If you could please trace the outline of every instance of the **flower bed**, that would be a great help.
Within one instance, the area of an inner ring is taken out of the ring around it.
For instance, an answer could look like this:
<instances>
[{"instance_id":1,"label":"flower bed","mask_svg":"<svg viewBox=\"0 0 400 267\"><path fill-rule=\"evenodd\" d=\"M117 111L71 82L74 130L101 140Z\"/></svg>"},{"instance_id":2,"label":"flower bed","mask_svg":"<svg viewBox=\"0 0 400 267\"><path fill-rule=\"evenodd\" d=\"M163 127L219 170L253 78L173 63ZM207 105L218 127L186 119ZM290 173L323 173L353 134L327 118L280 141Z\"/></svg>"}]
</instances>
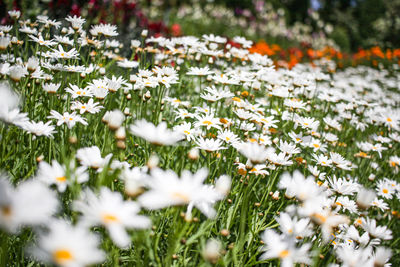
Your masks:
<instances>
[{"instance_id":1,"label":"flower bed","mask_svg":"<svg viewBox=\"0 0 400 267\"><path fill-rule=\"evenodd\" d=\"M200 265L251 266L266 264L291 266L297 263L318 266L341 264L345 266L383 266L388 263L398 264L399 212L400 187L398 183L400 127L398 65L380 69L359 65L340 70L335 63L322 56L309 62L277 67L269 56L248 52L253 42L237 36L231 40L211 34L200 37L186 36L170 38L150 37L144 30L139 40L131 40L129 49L116 39L119 34L116 26L108 24L92 25L85 31L85 18L73 16L59 22L40 15L35 23L19 20L19 12L10 11L14 26L1 26L0 47L1 51L0 118L1 143L0 214L1 260L3 265L35 266L43 263L64 266L83 266L95 264L132 266L196 266ZM376 49L370 51L380 57ZM279 52L278 46L270 50Z\"/></svg>"}]
</instances>

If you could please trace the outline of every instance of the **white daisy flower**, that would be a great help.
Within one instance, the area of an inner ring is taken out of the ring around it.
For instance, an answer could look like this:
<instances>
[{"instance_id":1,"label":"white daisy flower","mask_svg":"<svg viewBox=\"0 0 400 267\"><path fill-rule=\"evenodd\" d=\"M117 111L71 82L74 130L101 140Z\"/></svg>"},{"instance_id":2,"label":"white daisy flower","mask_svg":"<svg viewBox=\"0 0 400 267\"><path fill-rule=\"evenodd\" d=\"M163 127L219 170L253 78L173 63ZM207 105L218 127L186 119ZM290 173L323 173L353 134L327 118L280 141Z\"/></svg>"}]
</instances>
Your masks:
<instances>
[{"instance_id":1,"label":"white daisy flower","mask_svg":"<svg viewBox=\"0 0 400 267\"><path fill-rule=\"evenodd\" d=\"M261 256L261 260L276 258L280 259L282 266L287 267L292 266L296 263L311 264L311 260L309 255L309 251L311 247L311 244L304 244L300 247L297 247L294 241L285 238L285 236L277 234L274 230L269 229L264 231L261 237L265 245L261 250L265 252Z\"/></svg>"},{"instance_id":2,"label":"white daisy flower","mask_svg":"<svg viewBox=\"0 0 400 267\"><path fill-rule=\"evenodd\" d=\"M9 178L1 174L0 181L0 227L14 233L18 231L23 226L46 225L53 214L55 214L58 208L58 201L55 193L40 181L36 180L30 180L22 182L15 188L8 182Z\"/></svg>"},{"instance_id":3,"label":"white daisy flower","mask_svg":"<svg viewBox=\"0 0 400 267\"><path fill-rule=\"evenodd\" d=\"M157 168L151 169L151 177L150 177L147 185L150 190L139 196L138 200L145 208L152 209L159 209L170 206L177 205L188 205L188 209L186 217L189 219L193 207L197 208L209 218L213 218L216 214L216 211L212 208L215 202L222 199L225 195L216 190L213 186L206 185L202 184L208 175L208 171L203 168L193 174L190 171L184 170L179 178L177 174L171 170L164 171Z\"/></svg>"},{"instance_id":4,"label":"white daisy flower","mask_svg":"<svg viewBox=\"0 0 400 267\"><path fill-rule=\"evenodd\" d=\"M55 128L53 125L49 125L51 124L51 121L49 121L45 123L41 121L37 122L32 121L28 121L24 123L21 126L24 130L35 135L36 136L40 136L53 137L53 133L56 133Z\"/></svg>"},{"instance_id":5,"label":"white daisy flower","mask_svg":"<svg viewBox=\"0 0 400 267\"><path fill-rule=\"evenodd\" d=\"M197 144L196 148L207 151L208 152L212 152L227 149L227 147L222 147L223 143L221 140L217 139L210 139L201 137L197 137L199 138L195 139L195 143Z\"/></svg>"},{"instance_id":6,"label":"white daisy flower","mask_svg":"<svg viewBox=\"0 0 400 267\"><path fill-rule=\"evenodd\" d=\"M43 182L48 185L52 185L54 184L56 185L59 192L64 192L66 189L68 184L68 180L66 174L66 169L64 165L62 165L55 160L53 160L51 165L45 161L41 161L39 164L38 171L35 178Z\"/></svg>"},{"instance_id":7,"label":"white daisy flower","mask_svg":"<svg viewBox=\"0 0 400 267\"><path fill-rule=\"evenodd\" d=\"M69 129L70 129L75 126L76 123L78 122L84 125L88 125L87 121L83 118L75 113L76 112L71 113L65 112L61 115L61 114L54 110L51 110L50 113L51 115L46 118L54 119L58 120L57 122L57 126L61 126L60 125L65 123Z\"/></svg>"},{"instance_id":8,"label":"white daisy flower","mask_svg":"<svg viewBox=\"0 0 400 267\"><path fill-rule=\"evenodd\" d=\"M172 131L167 128L166 122L162 122L156 126L150 122L145 121L147 120L142 119L142 120L137 121L132 125L130 127L130 132L134 135L144 139L153 144L160 145L173 145L184 138L182 134L176 131Z\"/></svg>"},{"instance_id":9,"label":"white daisy flower","mask_svg":"<svg viewBox=\"0 0 400 267\"><path fill-rule=\"evenodd\" d=\"M78 149L76 156L78 160L79 160L81 165L95 169L97 169L99 173L107 164L109 164L112 154L108 154L105 158L102 158L100 150L97 146L93 146L91 147L87 147Z\"/></svg>"},{"instance_id":10,"label":"white daisy flower","mask_svg":"<svg viewBox=\"0 0 400 267\"><path fill-rule=\"evenodd\" d=\"M361 225L364 230L368 232L370 236L374 238L378 238L384 240L391 240L392 238L392 231L385 226L377 226L376 224L376 220L374 219L368 218L364 219L363 217L362 221L362 225Z\"/></svg>"},{"instance_id":11,"label":"white daisy flower","mask_svg":"<svg viewBox=\"0 0 400 267\"><path fill-rule=\"evenodd\" d=\"M31 254L38 259L48 263L53 263L59 266L67 267L78 266L85 266L102 263L105 259L105 253L98 248L100 244L100 239L85 228L78 226L72 226L69 222L54 220L49 223L49 231L40 233L36 246L32 246L30 250Z\"/></svg>"},{"instance_id":12,"label":"white daisy flower","mask_svg":"<svg viewBox=\"0 0 400 267\"><path fill-rule=\"evenodd\" d=\"M141 229L151 227L151 222L147 217L136 214L141 210L138 204L132 201L124 201L120 193L118 192L113 192L109 189L105 187L101 187L99 196L97 196L89 189L82 193L80 200L74 201L73 206L74 210L82 213L82 216L79 222L80 225L87 227L101 225L106 228L115 244L121 248L125 248L129 246L132 241L125 228L130 229Z\"/></svg>"}]
</instances>

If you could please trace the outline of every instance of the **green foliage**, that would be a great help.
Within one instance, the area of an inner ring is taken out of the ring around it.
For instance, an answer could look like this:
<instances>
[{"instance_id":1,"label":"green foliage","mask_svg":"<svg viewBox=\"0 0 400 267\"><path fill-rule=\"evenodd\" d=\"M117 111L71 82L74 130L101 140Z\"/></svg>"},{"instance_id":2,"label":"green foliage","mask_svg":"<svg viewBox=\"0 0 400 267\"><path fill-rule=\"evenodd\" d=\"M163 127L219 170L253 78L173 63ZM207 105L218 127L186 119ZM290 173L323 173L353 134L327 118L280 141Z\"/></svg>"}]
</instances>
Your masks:
<instances>
[{"instance_id":1,"label":"green foliage","mask_svg":"<svg viewBox=\"0 0 400 267\"><path fill-rule=\"evenodd\" d=\"M330 36L334 41L341 49L342 51L349 52L351 48L351 46L349 36L345 28L341 27L336 27L333 31Z\"/></svg>"}]
</instances>

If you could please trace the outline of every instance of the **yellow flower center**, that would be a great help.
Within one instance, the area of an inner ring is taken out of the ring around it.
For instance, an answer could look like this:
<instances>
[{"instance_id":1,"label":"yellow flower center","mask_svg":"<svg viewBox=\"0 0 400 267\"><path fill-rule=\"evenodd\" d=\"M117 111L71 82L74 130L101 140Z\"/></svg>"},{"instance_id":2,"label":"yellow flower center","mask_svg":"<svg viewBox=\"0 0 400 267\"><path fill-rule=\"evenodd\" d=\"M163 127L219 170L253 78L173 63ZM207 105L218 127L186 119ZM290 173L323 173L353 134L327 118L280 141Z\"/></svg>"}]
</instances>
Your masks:
<instances>
[{"instance_id":1,"label":"yellow flower center","mask_svg":"<svg viewBox=\"0 0 400 267\"><path fill-rule=\"evenodd\" d=\"M211 125L213 123L210 121L205 120L207 121L203 121L203 124Z\"/></svg>"},{"instance_id":2,"label":"yellow flower center","mask_svg":"<svg viewBox=\"0 0 400 267\"><path fill-rule=\"evenodd\" d=\"M190 135L190 132L185 130L184 133L188 135Z\"/></svg>"},{"instance_id":3,"label":"yellow flower center","mask_svg":"<svg viewBox=\"0 0 400 267\"><path fill-rule=\"evenodd\" d=\"M4 217L9 217L11 215L12 211L10 206L2 206L1 208L1 212Z\"/></svg>"},{"instance_id":4,"label":"yellow flower center","mask_svg":"<svg viewBox=\"0 0 400 267\"><path fill-rule=\"evenodd\" d=\"M388 189L386 189L386 188L381 191L386 194L389 192Z\"/></svg>"},{"instance_id":5,"label":"yellow flower center","mask_svg":"<svg viewBox=\"0 0 400 267\"><path fill-rule=\"evenodd\" d=\"M56 180L60 182L65 182L66 181L66 177L64 176L59 176L61 177L56 177Z\"/></svg>"},{"instance_id":6,"label":"yellow flower center","mask_svg":"<svg viewBox=\"0 0 400 267\"><path fill-rule=\"evenodd\" d=\"M243 175L243 176L247 173L245 169L238 169L238 173L241 175Z\"/></svg>"},{"instance_id":7,"label":"yellow flower center","mask_svg":"<svg viewBox=\"0 0 400 267\"><path fill-rule=\"evenodd\" d=\"M220 118L220 122L224 124L228 123L228 121L224 118Z\"/></svg>"},{"instance_id":8,"label":"yellow flower center","mask_svg":"<svg viewBox=\"0 0 400 267\"><path fill-rule=\"evenodd\" d=\"M289 252L288 250L284 250L280 252L279 255L280 258L284 258L288 257L290 253Z\"/></svg>"},{"instance_id":9,"label":"yellow flower center","mask_svg":"<svg viewBox=\"0 0 400 267\"><path fill-rule=\"evenodd\" d=\"M317 213L313 215L316 219L318 219L321 223L325 223L327 219L326 217L321 214Z\"/></svg>"},{"instance_id":10,"label":"yellow flower center","mask_svg":"<svg viewBox=\"0 0 400 267\"><path fill-rule=\"evenodd\" d=\"M312 145L316 148L319 148L321 146L318 144L314 144Z\"/></svg>"},{"instance_id":11,"label":"yellow flower center","mask_svg":"<svg viewBox=\"0 0 400 267\"><path fill-rule=\"evenodd\" d=\"M56 250L53 254L53 258L54 262L60 265L65 263L65 262L69 261L73 259L73 257L70 251L63 249L58 249L60 250Z\"/></svg>"},{"instance_id":12,"label":"yellow flower center","mask_svg":"<svg viewBox=\"0 0 400 267\"><path fill-rule=\"evenodd\" d=\"M117 222L120 220L116 217L117 216L107 213L103 215L102 218L104 223L107 224Z\"/></svg>"},{"instance_id":13,"label":"yellow flower center","mask_svg":"<svg viewBox=\"0 0 400 267\"><path fill-rule=\"evenodd\" d=\"M392 120L389 116L387 119L388 122L392 122Z\"/></svg>"},{"instance_id":14,"label":"yellow flower center","mask_svg":"<svg viewBox=\"0 0 400 267\"><path fill-rule=\"evenodd\" d=\"M186 195L179 192L174 192L172 195L173 198L181 200L186 203L190 202L190 198Z\"/></svg>"},{"instance_id":15,"label":"yellow flower center","mask_svg":"<svg viewBox=\"0 0 400 267\"><path fill-rule=\"evenodd\" d=\"M368 155L366 153L361 151L359 154L361 157L365 157Z\"/></svg>"}]
</instances>

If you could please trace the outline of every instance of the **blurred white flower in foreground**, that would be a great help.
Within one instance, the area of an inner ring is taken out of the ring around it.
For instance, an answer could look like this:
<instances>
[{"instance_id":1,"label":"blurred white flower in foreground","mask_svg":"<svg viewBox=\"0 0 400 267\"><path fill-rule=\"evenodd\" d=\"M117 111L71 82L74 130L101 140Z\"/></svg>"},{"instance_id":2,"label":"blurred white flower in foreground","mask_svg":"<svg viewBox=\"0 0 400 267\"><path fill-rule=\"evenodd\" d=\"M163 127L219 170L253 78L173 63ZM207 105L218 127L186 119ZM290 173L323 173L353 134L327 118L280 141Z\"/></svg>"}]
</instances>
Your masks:
<instances>
[{"instance_id":1,"label":"blurred white flower in foreground","mask_svg":"<svg viewBox=\"0 0 400 267\"><path fill-rule=\"evenodd\" d=\"M215 202L224 198L230 186L230 180L227 176L223 176L217 181L218 187L216 188L210 185L202 184L208 175L208 171L204 168L193 174L189 170L184 170L180 179L174 171L170 170L165 171L158 168L151 170L151 177L149 177L148 186L150 190L141 195L138 200L146 209L159 209L170 206L177 205L184 205L188 204L188 209L186 215L187 220L191 220L191 211L193 207L197 208L205 215L210 218L214 217L217 214L213 207Z\"/></svg>"},{"instance_id":2,"label":"blurred white flower in foreground","mask_svg":"<svg viewBox=\"0 0 400 267\"><path fill-rule=\"evenodd\" d=\"M297 263L311 264L311 261L309 257L309 249L311 248L311 244L305 244L300 247L297 247L295 242L291 239L285 239L283 235L277 234L274 230L268 229L263 233L261 237L264 243L266 244L263 249L265 252L261 255L261 259L265 260L266 259L279 258L281 261L281 266L286 267L290 267Z\"/></svg>"},{"instance_id":3,"label":"blurred white flower in foreground","mask_svg":"<svg viewBox=\"0 0 400 267\"><path fill-rule=\"evenodd\" d=\"M147 217L136 214L141 210L138 204L132 201L124 201L121 194L118 192L113 192L109 189L103 186L98 197L91 190L86 190L81 196L81 200L75 201L73 205L75 210L81 212L83 215L80 221L80 224L87 227L92 226L101 225L105 226L115 244L120 247L128 247L130 243L130 237L124 228L132 229L133 228L147 228L151 226L151 221Z\"/></svg>"},{"instance_id":4,"label":"blurred white flower in foreground","mask_svg":"<svg viewBox=\"0 0 400 267\"><path fill-rule=\"evenodd\" d=\"M58 205L58 201L54 192L41 182L37 180L30 180L22 182L15 189L8 181L9 178L1 174L0 181L0 226L11 232L17 232L21 226L28 225L35 225L46 224L51 216L57 211Z\"/></svg>"},{"instance_id":5,"label":"blurred white flower in foreground","mask_svg":"<svg viewBox=\"0 0 400 267\"><path fill-rule=\"evenodd\" d=\"M18 126L22 125L29 120L26 113L21 113L18 106L20 101L19 96L13 92L8 83L2 82L0 85L0 120L5 122L14 124Z\"/></svg>"},{"instance_id":6,"label":"blurred white flower in foreground","mask_svg":"<svg viewBox=\"0 0 400 267\"><path fill-rule=\"evenodd\" d=\"M59 266L72 267L88 266L93 264L100 263L105 260L105 253L99 249L100 241L98 237L87 230L86 228L78 226L73 226L65 221L57 220L49 222L49 232L40 234L37 245L33 246L29 250L33 256L45 262L53 263Z\"/></svg>"}]
</instances>

